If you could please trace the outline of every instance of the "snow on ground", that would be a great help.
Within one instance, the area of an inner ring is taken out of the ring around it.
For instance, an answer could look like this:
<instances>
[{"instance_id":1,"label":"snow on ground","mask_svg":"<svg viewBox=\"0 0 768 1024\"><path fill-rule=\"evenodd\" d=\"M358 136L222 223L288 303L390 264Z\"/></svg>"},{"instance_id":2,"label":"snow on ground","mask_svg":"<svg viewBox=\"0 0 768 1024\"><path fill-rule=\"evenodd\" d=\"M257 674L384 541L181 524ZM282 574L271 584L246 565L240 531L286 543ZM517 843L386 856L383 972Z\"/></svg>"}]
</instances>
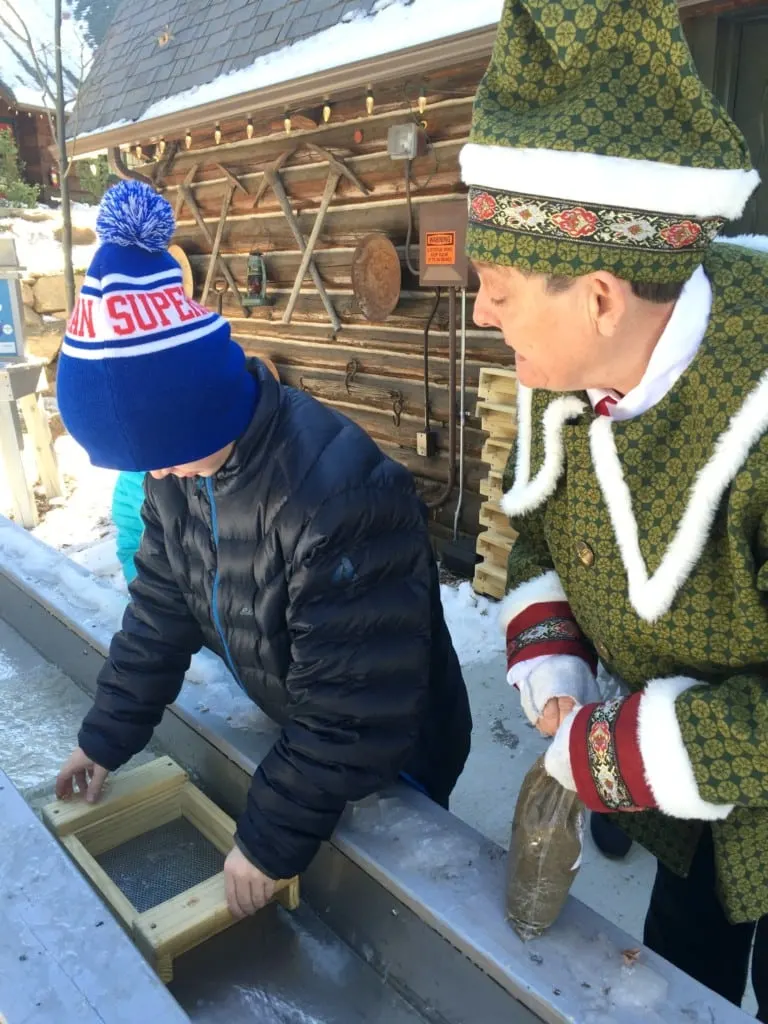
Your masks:
<instances>
[{"instance_id":1,"label":"snow on ground","mask_svg":"<svg viewBox=\"0 0 768 1024\"><path fill-rule=\"evenodd\" d=\"M53 107L52 95L55 91L53 72L54 66L54 0L0 0L0 79L5 87L9 88L19 106ZM65 94L68 100L73 97L92 60L92 50L87 38L87 27L73 16L66 1L63 5L62 30L62 57L65 74ZM43 76L47 75L48 87L45 93L28 46L17 35L25 36L25 28L34 41L36 57Z\"/></svg>"},{"instance_id":2,"label":"snow on ground","mask_svg":"<svg viewBox=\"0 0 768 1024\"><path fill-rule=\"evenodd\" d=\"M137 121L147 120L343 66L354 64L403 49L427 44L434 41L496 24L501 16L503 0L476 0L472 3L447 3L443 0L413 0L409 4L398 0L379 0L370 15L357 10L349 13L342 22L303 40L258 57L252 65L221 76L211 82L168 97L149 106ZM102 132L130 123L123 120L97 129Z\"/></svg>"},{"instance_id":3,"label":"snow on ground","mask_svg":"<svg viewBox=\"0 0 768 1024\"><path fill-rule=\"evenodd\" d=\"M28 212L23 217L13 216L4 216L4 211L0 206L0 237L14 239L19 265L30 275L44 276L64 273L62 245L53 236L62 225L61 213L42 206ZM95 229L98 206L75 203L72 207L72 218L74 227ZM95 242L92 246L73 246L73 262L76 271L85 271L89 265L97 247Z\"/></svg>"}]
</instances>

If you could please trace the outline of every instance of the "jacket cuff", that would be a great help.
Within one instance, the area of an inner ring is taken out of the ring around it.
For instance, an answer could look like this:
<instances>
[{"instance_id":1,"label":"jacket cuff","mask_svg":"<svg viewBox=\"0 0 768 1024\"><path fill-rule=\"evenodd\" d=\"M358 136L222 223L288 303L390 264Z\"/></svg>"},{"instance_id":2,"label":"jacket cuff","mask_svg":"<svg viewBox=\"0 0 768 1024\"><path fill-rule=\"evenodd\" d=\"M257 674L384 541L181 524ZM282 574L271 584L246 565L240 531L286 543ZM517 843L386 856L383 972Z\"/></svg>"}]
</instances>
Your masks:
<instances>
[{"instance_id":1,"label":"jacket cuff","mask_svg":"<svg viewBox=\"0 0 768 1024\"><path fill-rule=\"evenodd\" d=\"M268 871L259 860L251 851L237 831L234 836L234 842L237 847L243 854L247 860L267 877L274 881L279 881L281 876Z\"/></svg>"},{"instance_id":2,"label":"jacket cuff","mask_svg":"<svg viewBox=\"0 0 768 1024\"><path fill-rule=\"evenodd\" d=\"M567 735L557 737L561 758L564 743L568 744L568 757L576 791L587 808L598 812L635 810L656 808L666 815L687 820L723 820L734 806L709 804L700 797L675 712L675 701L682 692L698 684L694 679L678 678L649 681L644 691L629 696L582 707L569 716Z\"/></svg>"},{"instance_id":3,"label":"jacket cuff","mask_svg":"<svg viewBox=\"0 0 768 1024\"><path fill-rule=\"evenodd\" d=\"M100 733L82 725L77 738L78 745L90 760L110 772L114 772L128 762L132 755L119 751L115 747L110 745Z\"/></svg>"},{"instance_id":4,"label":"jacket cuff","mask_svg":"<svg viewBox=\"0 0 768 1024\"><path fill-rule=\"evenodd\" d=\"M706 685L685 676L653 680L647 684L639 709L638 728L638 745L645 769L646 778L661 811L669 816L691 820L717 821L725 819L734 808L734 804L714 804L701 799L692 766L683 740L675 709L675 703L680 695L693 687Z\"/></svg>"},{"instance_id":5,"label":"jacket cuff","mask_svg":"<svg viewBox=\"0 0 768 1024\"><path fill-rule=\"evenodd\" d=\"M508 594L501 605L500 622L506 636L507 668L508 672L521 662L549 655L566 655L583 660L594 676L597 666L596 654L576 622L557 574L553 570L521 585Z\"/></svg>"}]
</instances>

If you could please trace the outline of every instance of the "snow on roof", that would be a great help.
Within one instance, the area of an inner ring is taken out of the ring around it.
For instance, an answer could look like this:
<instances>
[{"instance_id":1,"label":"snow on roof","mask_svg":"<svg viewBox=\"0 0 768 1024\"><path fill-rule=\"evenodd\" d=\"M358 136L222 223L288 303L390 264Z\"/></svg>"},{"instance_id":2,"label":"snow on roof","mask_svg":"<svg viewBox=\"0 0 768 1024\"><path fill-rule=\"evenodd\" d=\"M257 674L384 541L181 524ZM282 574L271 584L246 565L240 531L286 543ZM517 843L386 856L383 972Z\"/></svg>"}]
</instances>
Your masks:
<instances>
[{"instance_id":1,"label":"snow on roof","mask_svg":"<svg viewBox=\"0 0 768 1024\"><path fill-rule=\"evenodd\" d=\"M222 74L208 82L174 93L172 79L168 84L171 94L146 106L138 117L120 119L81 134L81 138L217 101L303 77L495 25L501 16L504 0L377 0L370 12L357 10L344 15L339 22L320 32L260 55L245 67Z\"/></svg>"},{"instance_id":2,"label":"snow on roof","mask_svg":"<svg viewBox=\"0 0 768 1024\"><path fill-rule=\"evenodd\" d=\"M17 105L23 107L52 107L55 90L54 77L54 0L0 0L0 86L9 92ZM62 24L62 48L66 99L72 100L92 61L92 50L88 38L88 27L75 17L69 5L65 1ZM40 70L39 74L24 38L26 29L31 37ZM40 80L41 73L47 80L49 89L44 88Z\"/></svg>"}]
</instances>

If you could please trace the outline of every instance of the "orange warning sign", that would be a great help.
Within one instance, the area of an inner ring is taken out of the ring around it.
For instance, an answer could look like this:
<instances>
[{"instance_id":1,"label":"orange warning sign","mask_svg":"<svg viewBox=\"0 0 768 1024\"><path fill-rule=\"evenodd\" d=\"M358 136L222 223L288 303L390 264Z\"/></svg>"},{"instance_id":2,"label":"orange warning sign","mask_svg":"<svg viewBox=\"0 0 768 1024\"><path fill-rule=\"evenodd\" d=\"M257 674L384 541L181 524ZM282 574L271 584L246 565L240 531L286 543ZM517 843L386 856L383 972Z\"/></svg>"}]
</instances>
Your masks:
<instances>
[{"instance_id":1,"label":"orange warning sign","mask_svg":"<svg viewBox=\"0 0 768 1024\"><path fill-rule=\"evenodd\" d=\"M427 232L426 237L426 266L450 266L456 263L456 232Z\"/></svg>"}]
</instances>

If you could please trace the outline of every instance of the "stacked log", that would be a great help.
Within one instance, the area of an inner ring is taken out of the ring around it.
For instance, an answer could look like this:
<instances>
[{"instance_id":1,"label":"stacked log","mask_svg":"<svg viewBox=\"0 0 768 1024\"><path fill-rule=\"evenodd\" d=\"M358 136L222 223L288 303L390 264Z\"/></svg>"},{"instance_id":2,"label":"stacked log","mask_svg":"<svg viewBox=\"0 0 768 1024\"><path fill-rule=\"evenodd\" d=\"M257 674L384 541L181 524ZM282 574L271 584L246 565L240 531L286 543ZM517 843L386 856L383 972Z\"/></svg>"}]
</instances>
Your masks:
<instances>
[{"instance_id":1,"label":"stacked log","mask_svg":"<svg viewBox=\"0 0 768 1024\"><path fill-rule=\"evenodd\" d=\"M488 437L482 450L482 461L490 467L487 475L480 485L480 492L485 498L479 512L479 522L482 529L477 538L477 553L481 560L476 567L474 581L475 592L500 600L506 591L507 562L516 535L501 507L503 474L516 433L516 372L509 368L481 368L479 378L477 416Z\"/></svg>"}]
</instances>

